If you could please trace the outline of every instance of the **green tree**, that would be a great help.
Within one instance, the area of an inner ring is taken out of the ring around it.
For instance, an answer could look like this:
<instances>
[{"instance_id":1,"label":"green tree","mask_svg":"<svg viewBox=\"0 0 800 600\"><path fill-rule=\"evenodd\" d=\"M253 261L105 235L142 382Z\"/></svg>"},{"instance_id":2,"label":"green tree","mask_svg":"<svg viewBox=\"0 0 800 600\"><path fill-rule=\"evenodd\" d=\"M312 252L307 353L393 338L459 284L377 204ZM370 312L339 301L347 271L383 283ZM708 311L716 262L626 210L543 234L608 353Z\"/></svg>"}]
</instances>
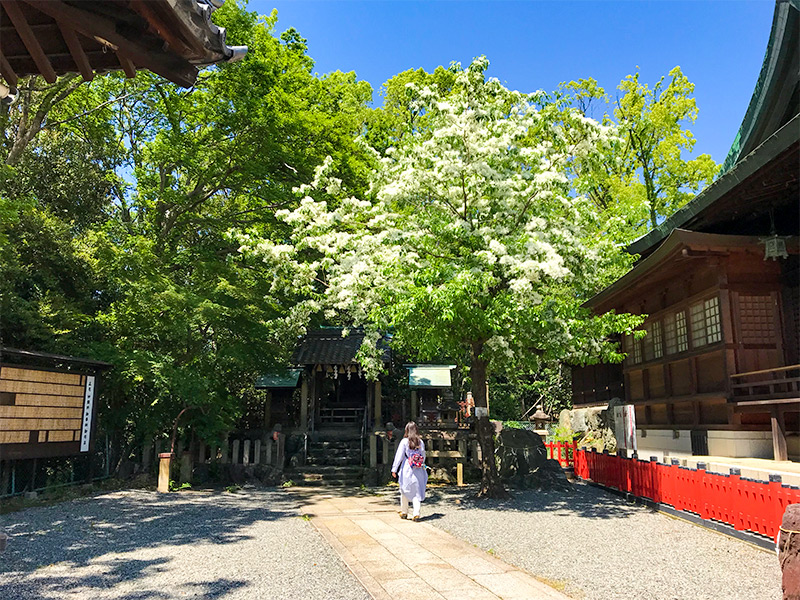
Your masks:
<instances>
[{"instance_id":1,"label":"green tree","mask_svg":"<svg viewBox=\"0 0 800 600\"><path fill-rule=\"evenodd\" d=\"M616 99L612 118L607 113L604 120L615 123L620 140L612 145L590 166L594 172L584 174L589 184L588 194L602 213L608 217L607 228L620 242L627 242L642 235L672 214L712 181L719 168L707 153L688 160L683 154L692 151L696 141L688 126L695 122L698 115L696 101L692 96L695 87L682 72L680 67L675 67L652 88L640 82L639 73L628 76L618 85L622 95ZM590 113L597 101L610 101L603 90L593 78L570 82L562 87L580 110Z\"/></svg>"},{"instance_id":2,"label":"green tree","mask_svg":"<svg viewBox=\"0 0 800 600\"><path fill-rule=\"evenodd\" d=\"M605 337L613 331L627 331L639 321L626 315L589 316L579 305L607 282L611 266L626 262L616 247L596 232L595 214L586 198L575 197L568 173L599 150L614 133L573 110L551 105L540 111L534 106L541 98L507 90L495 80L485 78L486 59L478 59L466 69L454 66L455 81L452 92L409 86L416 93L411 105L426 115L427 127L408 130L398 145L384 158L373 182L373 201L343 196L334 206L311 197L323 188L339 190L342 183L320 168L313 186L301 190L309 194L296 210L280 214L293 227L292 246L251 241L251 254L280 265L295 257L298 281L345 321L393 330L396 347L423 360L439 356L466 357L476 407L487 407L486 384L490 373L531 372L543 361L568 358L578 361L621 360L617 347ZM493 429L486 415L477 421L483 458L481 496L504 496L494 460ZM374 376L380 367L372 332L361 347L361 359ZM583 131L583 143L573 143L577 131ZM529 143L538 134L539 144Z\"/></svg>"},{"instance_id":3,"label":"green tree","mask_svg":"<svg viewBox=\"0 0 800 600\"><path fill-rule=\"evenodd\" d=\"M0 235L4 235L1 291L4 342L29 348L94 355L115 365L106 379L101 404L102 426L112 433L117 457L125 458L131 446L169 428L182 409L192 407L181 421L209 441L221 436L235 424L256 375L285 359L315 307L298 297L286 272L239 253L238 234L247 229L269 239L283 240L289 229L274 218L275 210L297 206L293 188L310 179L326 156L334 157L330 167L353 189L366 190L371 154L356 141L368 118L371 87L348 72L315 77L305 42L294 29L275 34L276 13L264 18L228 1L212 18L228 31L228 42L250 46L244 61L205 69L192 89L181 89L148 72L140 72L131 81L113 73L55 96L36 133L22 145L16 141L27 116L13 112L4 122L7 153L20 148L3 172ZM31 92L30 109L42 105L41 91Z\"/></svg>"}]
</instances>

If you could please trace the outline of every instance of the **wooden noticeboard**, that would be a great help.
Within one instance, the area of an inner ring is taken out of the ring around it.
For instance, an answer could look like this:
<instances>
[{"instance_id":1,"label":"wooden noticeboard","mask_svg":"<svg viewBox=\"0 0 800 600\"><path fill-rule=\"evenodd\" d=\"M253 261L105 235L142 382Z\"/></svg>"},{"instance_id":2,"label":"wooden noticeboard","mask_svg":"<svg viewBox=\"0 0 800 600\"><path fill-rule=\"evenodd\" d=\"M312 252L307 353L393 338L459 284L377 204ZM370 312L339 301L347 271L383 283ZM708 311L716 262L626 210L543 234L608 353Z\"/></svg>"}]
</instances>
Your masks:
<instances>
[{"instance_id":1,"label":"wooden noticeboard","mask_svg":"<svg viewBox=\"0 0 800 600\"><path fill-rule=\"evenodd\" d=\"M91 452L96 411L95 404L97 377L91 374L16 365L2 364L0 368L0 459L4 460L76 455Z\"/></svg>"}]
</instances>

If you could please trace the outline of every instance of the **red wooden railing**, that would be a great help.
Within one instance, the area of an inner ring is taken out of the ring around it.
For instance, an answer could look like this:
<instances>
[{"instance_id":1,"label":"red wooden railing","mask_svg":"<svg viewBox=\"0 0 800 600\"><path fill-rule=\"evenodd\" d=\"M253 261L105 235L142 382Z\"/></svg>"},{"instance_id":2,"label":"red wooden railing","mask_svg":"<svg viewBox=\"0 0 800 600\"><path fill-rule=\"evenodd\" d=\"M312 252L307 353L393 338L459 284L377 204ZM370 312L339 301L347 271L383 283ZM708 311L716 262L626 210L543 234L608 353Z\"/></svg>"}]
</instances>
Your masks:
<instances>
[{"instance_id":1,"label":"red wooden railing","mask_svg":"<svg viewBox=\"0 0 800 600\"><path fill-rule=\"evenodd\" d=\"M574 470L576 476L610 487L696 514L705 519L711 519L729 524L737 530L746 530L774 538L780 526L783 514L787 505L800 502L800 489L782 484L779 476L770 476L770 482L755 481L741 478L736 469L732 469L730 475L709 473L704 469L691 469L674 464L668 465L652 461L643 461L579 448L575 451Z\"/></svg>"},{"instance_id":2,"label":"red wooden railing","mask_svg":"<svg viewBox=\"0 0 800 600\"><path fill-rule=\"evenodd\" d=\"M548 450L548 458L558 460L558 461L562 467L571 467L574 463L574 454L577 449L577 444L574 442L545 442L545 445Z\"/></svg>"}]
</instances>

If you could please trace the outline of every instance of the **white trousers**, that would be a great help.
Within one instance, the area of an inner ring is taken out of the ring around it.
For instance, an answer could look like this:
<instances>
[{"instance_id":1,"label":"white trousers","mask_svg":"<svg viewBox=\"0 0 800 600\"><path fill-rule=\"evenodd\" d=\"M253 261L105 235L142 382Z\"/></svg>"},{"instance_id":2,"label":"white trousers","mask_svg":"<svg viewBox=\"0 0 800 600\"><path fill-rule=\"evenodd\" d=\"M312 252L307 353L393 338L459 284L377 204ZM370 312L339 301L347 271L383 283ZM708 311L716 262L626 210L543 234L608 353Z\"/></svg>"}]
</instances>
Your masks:
<instances>
[{"instance_id":1,"label":"white trousers","mask_svg":"<svg viewBox=\"0 0 800 600\"><path fill-rule=\"evenodd\" d=\"M409 500L401 491L400 496L401 512L404 514L408 514ZM420 516L420 511L421 501L417 498L412 499L413 512L413 516Z\"/></svg>"}]
</instances>

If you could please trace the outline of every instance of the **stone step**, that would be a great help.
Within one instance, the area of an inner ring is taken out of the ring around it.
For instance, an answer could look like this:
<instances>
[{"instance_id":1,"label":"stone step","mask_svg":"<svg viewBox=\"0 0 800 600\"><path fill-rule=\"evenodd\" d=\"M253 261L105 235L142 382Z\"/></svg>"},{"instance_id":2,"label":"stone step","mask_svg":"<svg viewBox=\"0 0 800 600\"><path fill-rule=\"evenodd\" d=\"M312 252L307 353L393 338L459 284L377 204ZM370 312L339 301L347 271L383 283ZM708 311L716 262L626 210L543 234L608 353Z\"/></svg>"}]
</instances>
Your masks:
<instances>
[{"instance_id":1,"label":"stone step","mask_svg":"<svg viewBox=\"0 0 800 600\"><path fill-rule=\"evenodd\" d=\"M351 457L345 456L333 456L321 457L309 456L307 460L307 465L322 466L349 466L360 467L361 463L360 456L356 455Z\"/></svg>"},{"instance_id":2,"label":"stone step","mask_svg":"<svg viewBox=\"0 0 800 600\"><path fill-rule=\"evenodd\" d=\"M294 481L294 484L299 487L345 487L349 488L358 487L363 484L363 479L346 480L342 479L325 479L321 480L308 480Z\"/></svg>"},{"instance_id":3,"label":"stone step","mask_svg":"<svg viewBox=\"0 0 800 600\"><path fill-rule=\"evenodd\" d=\"M360 453L360 447L356 448L326 448L311 445L308 449L309 455L316 455L321 456L325 455L340 456Z\"/></svg>"},{"instance_id":4,"label":"stone step","mask_svg":"<svg viewBox=\"0 0 800 600\"><path fill-rule=\"evenodd\" d=\"M309 448L313 448L323 450L337 450L360 449L361 445L361 440L357 439L355 440L346 440L324 441L309 441Z\"/></svg>"},{"instance_id":5,"label":"stone step","mask_svg":"<svg viewBox=\"0 0 800 600\"><path fill-rule=\"evenodd\" d=\"M309 465L296 468L286 473L290 474L296 473L301 474L339 475L340 476L361 476L363 473L363 468L359 466L335 466Z\"/></svg>"}]
</instances>

